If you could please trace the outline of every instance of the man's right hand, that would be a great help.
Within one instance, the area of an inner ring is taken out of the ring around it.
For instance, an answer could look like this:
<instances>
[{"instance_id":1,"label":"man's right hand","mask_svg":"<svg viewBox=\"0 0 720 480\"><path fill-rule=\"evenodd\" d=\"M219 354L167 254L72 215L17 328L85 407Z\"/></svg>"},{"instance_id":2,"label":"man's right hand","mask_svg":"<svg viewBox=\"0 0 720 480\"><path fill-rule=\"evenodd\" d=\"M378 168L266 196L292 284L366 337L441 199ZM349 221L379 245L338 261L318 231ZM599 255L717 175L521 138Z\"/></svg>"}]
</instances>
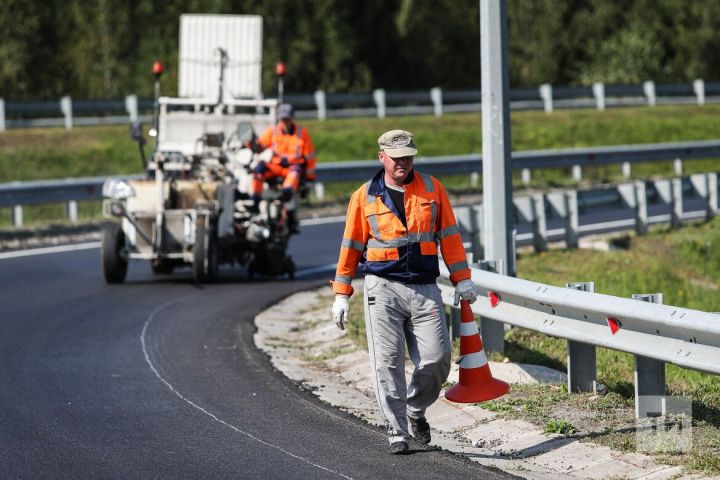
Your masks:
<instances>
[{"instance_id":1,"label":"man's right hand","mask_svg":"<svg viewBox=\"0 0 720 480\"><path fill-rule=\"evenodd\" d=\"M344 330L344 323L347 323L349 320L349 311L348 296L341 294L336 294L334 302L332 308L332 316L334 321L340 330Z\"/></svg>"}]
</instances>

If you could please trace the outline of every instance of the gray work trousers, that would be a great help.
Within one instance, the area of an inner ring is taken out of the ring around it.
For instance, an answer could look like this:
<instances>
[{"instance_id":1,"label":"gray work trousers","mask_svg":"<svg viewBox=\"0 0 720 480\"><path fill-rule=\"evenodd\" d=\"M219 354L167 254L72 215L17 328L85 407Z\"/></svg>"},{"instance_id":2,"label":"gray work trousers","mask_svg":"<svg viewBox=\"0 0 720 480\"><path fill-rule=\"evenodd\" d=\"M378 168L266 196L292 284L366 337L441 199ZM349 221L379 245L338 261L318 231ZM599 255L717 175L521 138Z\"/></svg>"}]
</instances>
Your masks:
<instances>
[{"instance_id":1,"label":"gray work trousers","mask_svg":"<svg viewBox=\"0 0 720 480\"><path fill-rule=\"evenodd\" d=\"M450 370L451 344L446 324L440 289L436 284L406 284L366 274L364 296L365 318L370 360L373 374L373 382L377 401L387 426L390 443L410 439L407 416L418 419L424 416L426 408L436 401ZM414 368L410 383L406 386L405 365L405 342Z\"/></svg>"}]
</instances>

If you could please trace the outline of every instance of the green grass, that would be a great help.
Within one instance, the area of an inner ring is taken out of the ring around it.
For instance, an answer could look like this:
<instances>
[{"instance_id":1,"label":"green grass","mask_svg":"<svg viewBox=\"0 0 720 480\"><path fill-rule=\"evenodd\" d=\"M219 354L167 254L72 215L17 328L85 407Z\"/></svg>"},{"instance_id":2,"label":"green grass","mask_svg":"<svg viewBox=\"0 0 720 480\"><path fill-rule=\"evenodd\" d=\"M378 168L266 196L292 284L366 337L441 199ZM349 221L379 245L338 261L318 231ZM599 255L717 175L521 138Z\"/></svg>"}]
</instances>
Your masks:
<instances>
[{"instance_id":1,"label":"green grass","mask_svg":"<svg viewBox=\"0 0 720 480\"><path fill-rule=\"evenodd\" d=\"M548 434L552 433L556 433L566 435L574 435L577 431L576 429L571 423L564 419L551 418L547 421L543 431Z\"/></svg>"},{"instance_id":2,"label":"green grass","mask_svg":"<svg viewBox=\"0 0 720 480\"><path fill-rule=\"evenodd\" d=\"M594 110L576 110L558 111L548 114L541 112L512 112L511 118L513 151L715 139L720 131L720 106L671 106L613 109L602 112ZM130 139L128 126L93 126L72 129L46 128L11 130L0 133L0 182L142 173L137 145ZM374 159L377 148L376 140L381 132L395 128L402 128L414 132L421 156L455 155L482 152L481 115L477 113L445 115L441 117L427 116L394 117L385 119L363 118L301 121L312 132L319 162ZM577 185L566 169L545 169L532 171L531 188L564 187ZM604 182L614 182L622 180L619 166L584 168L581 187ZM632 174L634 178L672 175L672 164L668 162L634 165ZM451 193L480 193L482 184L472 187L467 176L441 176ZM326 196L331 201L344 202L363 179L353 182L326 185ZM685 161L684 173L720 171L720 159ZM64 216L40 208L36 212L26 214L27 223L54 221ZM0 228L8 224L10 216L0 212ZM513 174L515 189L522 189L518 171ZM312 199L304 203L306 208L318 202Z\"/></svg>"},{"instance_id":3,"label":"green grass","mask_svg":"<svg viewBox=\"0 0 720 480\"><path fill-rule=\"evenodd\" d=\"M715 139L720 128L720 105L703 107L681 106L617 109L600 112L593 110L558 111L548 114L541 112L512 112L512 150L526 150ZM133 173L141 172L137 145L131 141L127 126L93 126L70 130L47 128L9 130L0 134L0 182L40 179ZM315 143L319 162L374 159L377 148L376 140L381 132L394 128L403 128L413 132L419 147L419 156L453 155L482 152L480 113L445 115L441 117L427 116L395 117L383 119L368 118L334 119L329 121L305 120L301 122L311 131ZM597 176L610 176L620 168L597 169ZM634 169L639 176L655 171L657 167L638 167ZM657 174L670 173L669 162Z\"/></svg>"}]
</instances>

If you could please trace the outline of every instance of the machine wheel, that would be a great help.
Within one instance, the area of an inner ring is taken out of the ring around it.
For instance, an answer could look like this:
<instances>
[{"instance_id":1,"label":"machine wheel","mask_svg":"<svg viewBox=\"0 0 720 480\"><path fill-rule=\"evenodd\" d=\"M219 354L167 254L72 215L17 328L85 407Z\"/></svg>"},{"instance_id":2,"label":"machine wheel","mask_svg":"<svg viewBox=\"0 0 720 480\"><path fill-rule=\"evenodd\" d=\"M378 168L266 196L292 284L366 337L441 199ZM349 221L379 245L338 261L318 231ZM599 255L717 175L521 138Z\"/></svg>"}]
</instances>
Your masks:
<instances>
[{"instance_id":1,"label":"machine wheel","mask_svg":"<svg viewBox=\"0 0 720 480\"><path fill-rule=\"evenodd\" d=\"M125 235L119 223L112 223L104 229L101 247L101 253L103 273L106 281L109 284L122 283L125 279L127 272L127 260L122 254L125 247Z\"/></svg>"},{"instance_id":2,"label":"machine wheel","mask_svg":"<svg viewBox=\"0 0 720 480\"><path fill-rule=\"evenodd\" d=\"M213 231L210 235L208 240L207 263L207 280L214 280L217 278L219 270L219 261L218 242L217 235L213 227Z\"/></svg>"},{"instance_id":3,"label":"machine wheel","mask_svg":"<svg viewBox=\"0 0 720 480\"><path fill-rule=\"evenodd\" d=\"M192 266L193 280L197 283L203 283L207 278L205 270L205 264L206 254L205 243L206 231L204 223L198 222L196 226L195 238L195 242L193 246L193 261Z\"/></svg>"}]
</instances>

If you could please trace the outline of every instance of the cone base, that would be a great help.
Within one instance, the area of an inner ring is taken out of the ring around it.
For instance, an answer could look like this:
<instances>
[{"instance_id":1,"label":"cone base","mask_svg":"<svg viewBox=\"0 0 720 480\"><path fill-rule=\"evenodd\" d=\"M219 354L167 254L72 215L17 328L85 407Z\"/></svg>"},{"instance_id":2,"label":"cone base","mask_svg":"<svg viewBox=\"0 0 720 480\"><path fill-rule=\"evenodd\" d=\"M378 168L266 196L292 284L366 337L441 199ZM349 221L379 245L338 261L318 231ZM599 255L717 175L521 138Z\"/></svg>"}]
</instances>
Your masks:
<instances>
[{"instance_id":1,"label":"cone base","mask_svg":"<svg viewBox=\"0 0 720 480\"><path fill-rule=\"evenodd\" d=\"M475 386L468 386L457 383L445 392L445 396L447 400L458 403L477 403L491 400L502 396L509 391L509 385L505 382L493 378L490 382Z\"/></svg>"}]
</instances>

